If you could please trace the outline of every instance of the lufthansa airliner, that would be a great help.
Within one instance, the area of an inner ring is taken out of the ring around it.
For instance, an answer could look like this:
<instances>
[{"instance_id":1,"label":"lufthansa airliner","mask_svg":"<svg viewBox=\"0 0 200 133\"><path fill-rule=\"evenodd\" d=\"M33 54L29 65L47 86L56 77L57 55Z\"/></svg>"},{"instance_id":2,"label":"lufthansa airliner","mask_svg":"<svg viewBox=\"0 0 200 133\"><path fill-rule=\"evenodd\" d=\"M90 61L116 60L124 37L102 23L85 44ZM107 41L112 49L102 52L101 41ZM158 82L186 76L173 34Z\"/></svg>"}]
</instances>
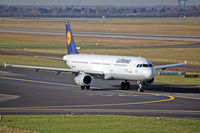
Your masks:
<instances>
[{"instance_id":1,"label":"lufthansa airliner","mask_svg":"<svg viewBox=\"0 0 200 133\"><path fill-rule=\"evenodd\" d=\"M186 61L183 63L166 65L158 66L153 66L153 65L148 59L140 57L126 56L101 55L89 54L79 54L79 53L76 48L69 22L65 22L66 28L66 41L68 50L68 54L66 55L62 58L42 57L43 58L53 59L58 60L65 61L66 65L70 67L70 69L62 68L43 67L35 66L15 65L11 64L6 64L5 62L5 67L7 66L23 68L29 68L36 69L36 71L40 70L50 70L57 71L57 74L60 74L62 72L72 72L73 74L75 83L81 87L81 89L90 89L90 87L94 78L100 78L106 80L112 79L117 80L122 80L125 82L121 82L121 89L130 89L130 82L128 81L137 81L138 86L139 84L138 92L143 92L143 88L142 85L145 84L151 85L154 82L155 72L156 69L165 69L169 67L173 67L184 66L188 63Z\"/></svg>"}]
</instances>

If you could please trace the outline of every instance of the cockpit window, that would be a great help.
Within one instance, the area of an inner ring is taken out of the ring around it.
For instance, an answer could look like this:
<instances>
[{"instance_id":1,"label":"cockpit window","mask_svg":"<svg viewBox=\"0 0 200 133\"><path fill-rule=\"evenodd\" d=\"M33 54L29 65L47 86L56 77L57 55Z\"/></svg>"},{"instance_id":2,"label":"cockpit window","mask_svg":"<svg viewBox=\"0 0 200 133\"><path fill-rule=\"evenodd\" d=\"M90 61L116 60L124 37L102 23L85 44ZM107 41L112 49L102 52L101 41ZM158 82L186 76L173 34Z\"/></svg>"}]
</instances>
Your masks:
<instances>
[{"instance_id":1,"label":"cockpit window","mask_svg":"<svg viewBox=\"0 0 200 133\"><path fill-rule=\"evenodd\" d=\"M153 67L153 65L151 64L147 64L150 66L148 67Z\"/></svg>"},{"instance_id":2,"label":"cockpit window","mask_svg":"<svg viewBox=\"0 0 200 133\"><path fill-rule=\"evenodd\" d=\"M138 64L137 67L142 67L142 64Z\"/></svg>"},{"instance_id":3,"label":"cockpit window","mask_svg":"<svg viewBox=\"0 0 200 133\"><path fill-rule=\"evenodd\" d=\"M153 65L151 64L139 64L135 67L153 67Z\"/></svg>"},{"instance_id":4,"label":"cockpit window","mask_svg":"<svg viewBox=\"0 0 200 133\"><path fill-rule=\"evenodd\" d=\"M143 64L143 67L148 67L148 64Z\"/></svg>"}]
</instances>

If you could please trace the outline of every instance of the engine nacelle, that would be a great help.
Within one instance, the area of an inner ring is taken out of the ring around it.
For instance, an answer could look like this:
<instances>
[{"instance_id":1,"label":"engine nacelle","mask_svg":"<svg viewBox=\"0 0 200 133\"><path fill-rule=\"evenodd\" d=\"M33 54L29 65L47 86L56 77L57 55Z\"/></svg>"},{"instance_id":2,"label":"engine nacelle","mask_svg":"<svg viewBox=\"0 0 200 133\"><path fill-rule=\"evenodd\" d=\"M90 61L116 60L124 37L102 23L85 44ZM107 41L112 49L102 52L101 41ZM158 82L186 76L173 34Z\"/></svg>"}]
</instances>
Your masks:
<instances>
[{"instance_id":1,"label":"engine nacelle","mask_svg":"<svg viewBox=\"0 0 200 133\"><path fill-rule=\"evenodd\" d=\"M74 80L77 85L84 86L90 86L92 82L93 79L92 76L91 76L87 74L82 73L78 75L74 78Z\"/></svg>"},{"instance_id":2,"label":"engine nacelle","mask_svg":"<svg viewBox=\"0 0 200 133\"><path fill-rule=\"evenodd\" d=\"M153 84L154 80L154 78L150 79L152 80L144 81L144 83L143 81L144 85L149 85Z\"/></svg>"}]
</instances>

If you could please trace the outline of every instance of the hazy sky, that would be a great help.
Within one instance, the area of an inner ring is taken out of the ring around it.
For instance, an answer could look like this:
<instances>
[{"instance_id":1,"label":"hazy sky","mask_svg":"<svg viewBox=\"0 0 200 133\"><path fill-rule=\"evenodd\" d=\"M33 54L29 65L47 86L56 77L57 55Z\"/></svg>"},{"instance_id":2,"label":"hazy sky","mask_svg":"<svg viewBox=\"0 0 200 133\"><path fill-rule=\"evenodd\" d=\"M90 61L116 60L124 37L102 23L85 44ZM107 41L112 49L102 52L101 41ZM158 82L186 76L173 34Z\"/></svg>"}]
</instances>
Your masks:
<instances>
[{"instance_id":1,"label":"hazy sky","mask_svg":"<svg viewBox=\"0 0 200 133\"><path fill-rule=\"evenodd\" d=\"M0 0L0 5L4 4L11 5L106 5L129 6L144 6L161 5L178 5L178 0ZM200 5L200 0L187 0L187 5Z\"/></svg>"}]
</instances>

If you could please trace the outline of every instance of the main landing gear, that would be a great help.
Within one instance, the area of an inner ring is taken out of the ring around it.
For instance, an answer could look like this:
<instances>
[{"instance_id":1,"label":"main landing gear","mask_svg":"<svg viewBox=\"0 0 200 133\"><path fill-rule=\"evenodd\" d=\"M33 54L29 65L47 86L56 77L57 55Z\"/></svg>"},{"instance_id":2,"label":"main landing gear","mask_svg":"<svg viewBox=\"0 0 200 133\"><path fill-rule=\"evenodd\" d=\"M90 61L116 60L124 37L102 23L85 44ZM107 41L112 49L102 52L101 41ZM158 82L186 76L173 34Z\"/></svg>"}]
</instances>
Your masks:
<instances>
[{"instance_id":1,"label":"main landing gear","mask_svg":"<svg viewBox=\"0 0 200 133\"><path fill-rule=\"evenodd\" d=\"M81 90L86 90L84 89L89 90L90 88L90 86L81 86Z\"/></svg>"},{"instance_id":2,"label":"main landing gear","mask_svg":"<svg viewBox=\"0 0 200 133\"><path fill-rule=\"evenodd\" d=\"M127 82L125 79L125 82L121 82L121 89L124 90L129 90L130 88L130 82Z\"/></svg>"},{"instance_id":3,"label":"main landing gear","mask_svg":"<svg viewBox=\"0 0 200 133\"><path fill-rule=\"evenodd\" d=\"M143 82L141 81L137 81L138 86L139 84L138 92L144 92L144 89L142 87Z\"/></svg>"},{"instance_id":4,"label":"main landing gear","mask_svg":"<svg viewBox=\"0 0 200 133\"><path fill-rule=\"evenodd\" d=\"M130 82L127 82L125 79L125 82L121 82L121 89L124 90L129 90L130 88ZM144 92L144 89L142 87L143 81L137 81L138 86L139 84L138 92Z\"/></svg>"}]
</instances>

